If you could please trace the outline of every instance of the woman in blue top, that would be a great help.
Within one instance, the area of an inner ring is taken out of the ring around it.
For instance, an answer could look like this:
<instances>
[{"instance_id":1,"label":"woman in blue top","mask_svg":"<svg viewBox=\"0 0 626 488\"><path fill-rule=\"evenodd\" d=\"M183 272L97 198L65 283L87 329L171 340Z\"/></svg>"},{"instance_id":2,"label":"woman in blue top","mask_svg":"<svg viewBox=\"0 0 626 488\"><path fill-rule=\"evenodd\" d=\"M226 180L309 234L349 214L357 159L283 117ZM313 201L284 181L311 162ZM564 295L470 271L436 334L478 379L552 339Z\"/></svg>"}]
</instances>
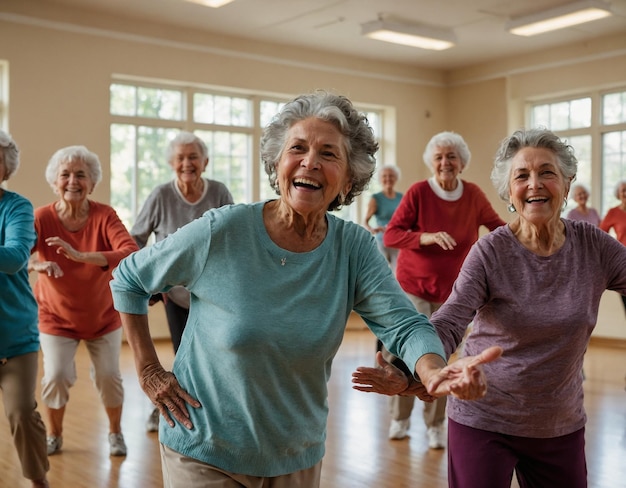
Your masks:
<instances>
[{"instance_id":1,"label":"woman in blue top","mask_svg":"<svg viewBox=\"0 0 626 488\"><path fill-rule=\"evenodd\" d=\"M380 251L386 258L393 272L395 273L396 266L399 249L395 248L386 247L383 242L383 235L386 227L402 198L403 194L395 190L395 186L400 176L400 169L394 165L389 164L382 167L379 172L379 176L382 187L382 191L373 194L369 202L367 211L364 222L365 226L376 238L376 242ZM376 220L376 226L372 227L369 223L373 216Z\"/></svg>"},{"instance_id":2,"label":"woman in blue top","mask_svg":"<svg viewBox=\"0 0 626 488\"><path fill-rule=\"evenodd\" d=\"M441 344L432 325L414 307L404 294L368 232L361 226L338 218L328 212L351 203L367 184L374 170L377 144L365 117L357 112L347 98L320 91L288 102L265 130L261 142L261 153L271 184L279 196L276 200L215 208L163 240L124 259L114 273L111 290L133 353L141 386L163 415L159 430L164 487L194 488L204 486L263 486L284 487L319 487L328 409L327 387L332 361L341 342L349 313L354 309L391 351L413 367L427 390L424 399L451 393L467 400L482 397L486 389L482 369L474 366L496 358L501 351L496 347L476 357L446 367ZM181 284L190 291L190 316L171 372L163 370L150 337L147 313L149 296ZM396 392L406 389L408 381L397 387Z\"/></svg>"},{"instance_id":3,"label":"woman in blue top","mask_svg":"<svg viewBox=\"0 0 626 488\"><path fill-rule=\"evenodd\" d=\"M16 448L24 477L31 480L33 487L45 488L49 486L46 477L49 466L46 449L46 432L44 424L36 408L35 394L38 364L39 341L37 305L29 283L27 267L31 249L35 245L36 237L32 204L23 197L0 187L0 384L6 416L9 420L14 444ZM19 168L19 150L10 135L0 130L0 183L6 181Z\"/></svg>"}]
</instances>

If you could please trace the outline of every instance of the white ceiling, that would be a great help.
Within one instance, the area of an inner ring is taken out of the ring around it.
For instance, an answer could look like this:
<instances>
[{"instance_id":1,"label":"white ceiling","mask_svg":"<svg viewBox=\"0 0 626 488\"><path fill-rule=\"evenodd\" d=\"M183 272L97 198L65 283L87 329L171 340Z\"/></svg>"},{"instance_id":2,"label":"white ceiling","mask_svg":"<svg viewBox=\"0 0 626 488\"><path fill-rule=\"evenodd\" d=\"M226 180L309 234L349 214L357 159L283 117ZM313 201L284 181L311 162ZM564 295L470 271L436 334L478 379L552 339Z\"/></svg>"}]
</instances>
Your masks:
<instances>
[{"instance_id":1,"label":"white ceiling","mask_svg":"<svg viewBox=\"0 0 626 488\"><path fill-rule=\"evenodd\" d=\"M505 31L504 25L509 18L573 2L558 0L239 0L218 9L210 8L179 0L46 0L47 2L64 4L138 20L144 19L170 24L175 28L190 28L272 43L285 44L380 60L404 63L424 68L451 69L588 40L607 35L626 34L626 0L605 1L613 8L614 16L578 26L529 38L516 36ZM403 19L409 22L453 29L459 43L449 50L436 52L400 46L361 37L361 24L375 20L381 15Z\"/></svg>"}]
</instances>

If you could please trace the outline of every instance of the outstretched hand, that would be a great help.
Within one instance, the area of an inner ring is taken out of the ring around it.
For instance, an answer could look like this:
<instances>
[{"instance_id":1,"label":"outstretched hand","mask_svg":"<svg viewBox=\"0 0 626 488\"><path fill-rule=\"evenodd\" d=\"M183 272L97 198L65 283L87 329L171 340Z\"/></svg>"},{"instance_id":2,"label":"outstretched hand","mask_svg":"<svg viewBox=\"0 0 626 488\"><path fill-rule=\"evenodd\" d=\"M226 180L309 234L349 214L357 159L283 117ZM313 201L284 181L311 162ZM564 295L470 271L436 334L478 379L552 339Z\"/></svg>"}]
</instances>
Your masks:
<instances>
[{"instance_id":1,"label":"outstretched hand","mask_svg":"<svg viewBox=\"0 0 626 488\"><path fill-rule=\"evenodd\" d=\"M442 368L432 369L433 374L428 375L428 378L422 378L423 385L416 381L408 378L403 372L392 364L384 360L381 353L377 352L376 359L379 367L358 367L352 375L353 388L360 391L377 393L389 395L417 396L424 401L430 401L449 394L464 400L472 400L484 397L487 390L487 382L481 365L498 359L502 353L502 348L494 346L484 350L481 354L462 358L449 365Z\"/></svg>"},{"instance_id":2,"label":"outstretched hand","mask_svg":"<svg viewBox=\"0 0 626 488\"><path fill-rule=\"evenodd\" d=\"M387 395L418 396L422 401L431 402L435 398L429 394L424 385L413 378L409 378L398 368L384 359L383 354L379 351L376 355L376 361L379 367L358 367L352 375L353 388L360 391L367 392L374 392Z\"/></svg>"},{"instance_id":3,"label":"outstretched hand","mask_svg":"<svg viewBox=\"0 0 626 488\"><path fill-rule=\"evenodd\" d=\"M503 351L501 347L497 346L493 346L483 350L479 355L464 357L450 364L428 379L427 384L428 391L436 397L443 396L447 394L451 394L457 398L465 400L473 400L481 398L485 396L487 392L487 381L481 365L497 360L502 355Z\"/></svg>"}]
</instances>

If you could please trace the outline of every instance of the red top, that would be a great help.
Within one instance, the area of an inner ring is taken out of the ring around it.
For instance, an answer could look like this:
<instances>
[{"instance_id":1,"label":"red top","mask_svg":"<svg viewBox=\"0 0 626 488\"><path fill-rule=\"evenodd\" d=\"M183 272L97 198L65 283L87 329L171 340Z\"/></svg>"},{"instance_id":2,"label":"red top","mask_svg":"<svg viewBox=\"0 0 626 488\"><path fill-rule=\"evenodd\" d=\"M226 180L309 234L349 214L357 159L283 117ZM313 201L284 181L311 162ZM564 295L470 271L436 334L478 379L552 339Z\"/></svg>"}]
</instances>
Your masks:
<instances>
[{"instance_id":1,"label":"red top","mask_svg":"<svg viewBox=\"0 0 626 488\"><path fill-rule=\"evenodd\" d=\"M626 212L618 206L610 209L609 210L600 224L599 227L607 233L612 227L615 231L617 239L623 244L626 245Z\"/></svg>"},{"instance_id":2,"label":"red top","mask_svg":"<svg viewBox=\"0 0 626 488\"><path fill-rule=\"evenodd\" d=\"M492 230L506 223L494 210L483 191L475 184L463 180L463 192L461 198L455 201L446 201L435 194L427 180L413 184L404 196L387 227L384 236L384 244L389 247L400 248L397 264L396 276L404 291L433 303L443 303L448 297L465 258L471 247L479 237L479 229L482 224ZM420 246L420 235L425 232L432 233L444 231L455 239L457 246L452 250L443 250L439 245Z\"/></svg>"},{"instance_id":3,"label":"red top","mask_svg":"<svg viewBox=\"0 0 626 488\"><path fill-rule=\"evenodd\" d=\"M35 223L38 239L33 251L38 252L40 261L56 261L65 275L58 278L51 277L44 273L39 273L34 289L39 306L39 328L41 332L76 339L94 339L122 327L118 312L114 309L109 284L112 271L124 257L139 249L112 207L89 200L89 217L84 227L74 232L68 231L62 224L54 207L55 203L35 209ZM73 261L56 252L57 246L48 246L45 242L46 238L57 236L82 252L96 251L102 252L109 265L104 267Z\"/></svg>"}]
</instances>

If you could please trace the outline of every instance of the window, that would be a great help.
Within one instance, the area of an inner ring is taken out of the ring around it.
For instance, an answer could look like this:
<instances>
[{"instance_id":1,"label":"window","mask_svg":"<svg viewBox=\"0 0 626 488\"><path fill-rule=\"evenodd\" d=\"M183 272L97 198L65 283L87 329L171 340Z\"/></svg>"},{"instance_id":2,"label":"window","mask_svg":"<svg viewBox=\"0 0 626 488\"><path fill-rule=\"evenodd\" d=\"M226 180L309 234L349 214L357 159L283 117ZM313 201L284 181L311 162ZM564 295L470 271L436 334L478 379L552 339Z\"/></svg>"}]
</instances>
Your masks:
<instances>
[{"instance_id":1,"label":"window","mask_svg":"<svg viewBox=\"0 0 626 488\"><path fill-rule=\"evenodd\" d=\"M626 179L626 91L617 92L604 94L602 98L602 123L605 130L602 134L602 207L605 213L609 208L617 205L615 194L615 189L617 182Z\"/></svg>"},{"instance_id":2,"label":"window","mask_svg":"<svg viewBox=\"0 0 626 488\"><path fill-rule=\"evenodd\" d=\"M7 131L8 129L8 62L0 59L0 129Z\"/></svg>"},{"instance_id":3,"label":"window","mask_svg":"<svg viewBox=\"0 0 626 488\"><path fill-rule=\"evenodd\" d=\"M602 217L610 207L617 205L614 192L616 182L626 177L626 91L617 91L604 93L597 92L588 96L564 100L536 103L530 106L530 125L534 127L542 126L551 129L574 148L579 164L576 181L588 187L591 192L590 206L597 207ZM575 203L570 199L564 213L575 207Z\"/></svg>"},{"instance_id":4,"label":"window","mask_svg":"<svg viewBox=\"0 0 626 488\"><path fill-rule=\"evenodd\" d=\"M253 139L260 130L253 125L254 104L259 102L252 97L231 94L213 93L188 87L158 86L120 82L110 84L111 194L111 202L127 226L131 227L141 206L154 187L173 179L173 172L165 159L168 143L182 130L193 132L205 142L209 150L209 164L204 176L223 182L230 190L236 202L248 202L257 197L251 185L253 150Z\"/></svg>"},{"instance_id":5,"label":"window","mask_svg":"<svg viewBox=\"0 0 626 488\"><path fill-rule=\"evenodd\" d=\"M209 164L204 176L223 182L228 187L237 203L248 202L275 197L275 192L270 186L259 156L259 142L262 129L283 106L286 100L251 95L244 95L194 87L115 81L110 86L111 203L127 226L131 227L143 203L155 186L171 180L174 175L165 158L168 144L179 131L184 130L194 133L206 143L209 150ZM357 221L365 208L360 200L338 212L339 216ZM364 110L378 137L381 133L381 112Z\"/></svg>"}]
</instances>

